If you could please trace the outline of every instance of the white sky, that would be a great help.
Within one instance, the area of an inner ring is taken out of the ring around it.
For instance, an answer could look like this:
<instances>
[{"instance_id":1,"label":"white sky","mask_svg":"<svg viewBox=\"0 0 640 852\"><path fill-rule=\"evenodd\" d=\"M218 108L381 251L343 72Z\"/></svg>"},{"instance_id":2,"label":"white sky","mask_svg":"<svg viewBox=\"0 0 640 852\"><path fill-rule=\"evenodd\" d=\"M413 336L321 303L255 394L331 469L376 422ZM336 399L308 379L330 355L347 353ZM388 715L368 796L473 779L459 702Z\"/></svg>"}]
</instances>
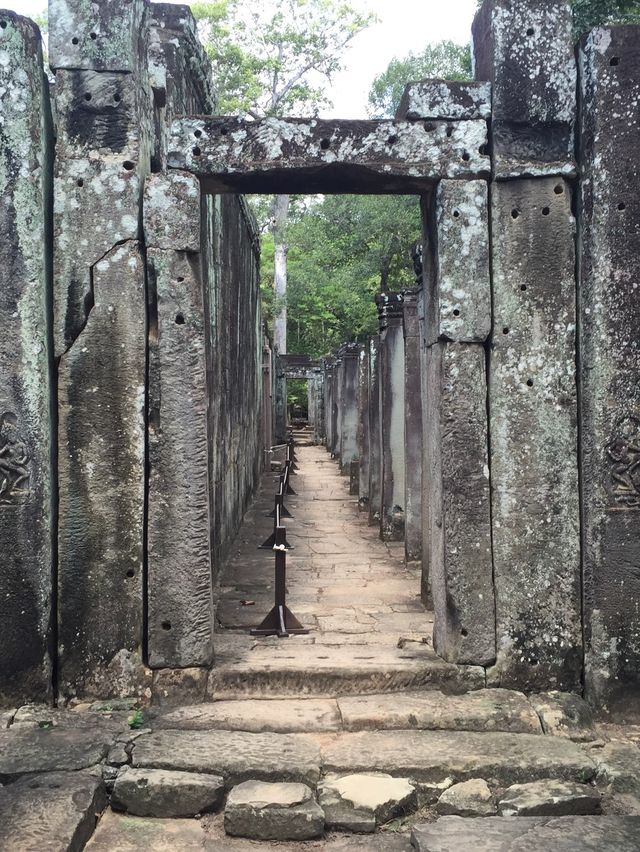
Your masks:
<instances>
[{"instance_id":1,"label":"white sky","mask_svg":"<svg viewBox=\"0 0 640 852\"><path fill-rule=\"evenodd\" d=\"M469 42L471 24L477 0L361 0L353 4L376 13L381 22L356 37L346 55L346 71L335 79L331 95L334 104L333 115L345 118L357 118L366 116L367 95L374 77L385 69L392 58L422 50L426 44L448 39L461 43ZM1 6L27 16L40 13L46 4L46 0L0 0Z\"/></svg>"}]
</instances>

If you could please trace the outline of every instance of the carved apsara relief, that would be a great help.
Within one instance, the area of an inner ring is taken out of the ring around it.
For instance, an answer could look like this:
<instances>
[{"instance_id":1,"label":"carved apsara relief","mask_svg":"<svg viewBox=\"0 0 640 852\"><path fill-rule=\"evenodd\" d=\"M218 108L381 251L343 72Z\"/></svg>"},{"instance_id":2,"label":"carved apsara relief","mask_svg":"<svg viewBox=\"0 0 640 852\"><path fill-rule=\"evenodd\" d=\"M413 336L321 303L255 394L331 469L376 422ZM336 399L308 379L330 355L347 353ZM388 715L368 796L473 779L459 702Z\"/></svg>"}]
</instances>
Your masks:
<instances>
[{"instance_id":1,"label":"carved apsara relief","mask_svg":"<svg viewBox=\"0 0 640 852\"><path fill-rule=\"evenodd\" d=\"M17 416L11 412L5 412L0 417L0 505L9 505L25 501L29 493L30 467L30 457L28 449L19 429Z\"/></svg>"},{"instance_id":2,"label":"carved apsara relief","mask_svg":"<svg viewBox=\"0 0 640 852\"><path fill-rule=\"evenodd\" d=\"M619 419L616 423L612 438L606 447L607 458L610 466L610 485L615 509L640 509L640 420L632 416Z\"/></svg>"}]
</instances>

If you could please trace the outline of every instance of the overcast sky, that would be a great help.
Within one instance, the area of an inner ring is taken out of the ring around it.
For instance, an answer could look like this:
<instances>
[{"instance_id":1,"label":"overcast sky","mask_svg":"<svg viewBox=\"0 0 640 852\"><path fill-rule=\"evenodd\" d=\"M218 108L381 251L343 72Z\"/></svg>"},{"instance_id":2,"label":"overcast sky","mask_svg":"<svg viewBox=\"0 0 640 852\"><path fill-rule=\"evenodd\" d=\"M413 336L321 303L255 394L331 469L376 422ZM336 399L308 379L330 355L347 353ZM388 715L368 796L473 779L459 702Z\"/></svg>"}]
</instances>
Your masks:
<instances>
[{"instance_id":1,"label":"overcast sky","mask_svg":"<svg viewBox=\"0 0 640 852\"><path fill-rule=\"evenodd\" d=\"M409 51L420 51L427 44L447 39L466 44L470 38L471 21L476 7L476 0L354 0L354 4L376 13L381 22L357 36L346 56L346 72L335 79L331 96L334 103L333 115L349 118L365 117L367 96L373 78L385 69L392 58L405 56ZM33 15L42 11L46 4L46 0L0 0L2 8L12 9L24 15Z\"/></svg>"}]
</instances>

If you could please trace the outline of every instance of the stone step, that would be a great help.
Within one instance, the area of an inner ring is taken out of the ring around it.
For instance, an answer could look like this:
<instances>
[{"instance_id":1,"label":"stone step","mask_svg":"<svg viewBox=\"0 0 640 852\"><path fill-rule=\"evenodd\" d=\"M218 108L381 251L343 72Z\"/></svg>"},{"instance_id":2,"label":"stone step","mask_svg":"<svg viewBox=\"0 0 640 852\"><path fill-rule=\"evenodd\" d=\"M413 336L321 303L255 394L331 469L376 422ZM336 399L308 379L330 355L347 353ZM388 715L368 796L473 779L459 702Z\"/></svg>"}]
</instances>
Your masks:
<instances>
[{"instance_id":1,"label":"stone step","mask_svg":"<svg viewBox=\"0 0 640 852\"><path fill-rule=\"evenodd\" d=\"M455 850L473 850L477 852L637 852L640 847L640 816L574 816L552 817L520 817L512 818L500 817L466 818L448 815L433 823L416 825L412 832L412 843L416 852L451 852Z\"/></svg>"},{"instance_id":2,"label":"stone step","mask_svg":"<svg viewBox=\"0 0 640 852\"><path fill-rule=\"evenodd\" d=\"M489 731L542 734L540 720L526 696L520 692L501 689L482 689L460 695L447 695L438 690L358 696L341 696L336 699L268 699L224 700L157 711L152 716L153 729L206 730L220 729L260 733L270 731L282 733L335 731L343 730L354 731L407 729Z\"/></svg>"},{"instance_id":3,"label":"stone step","mask_svg":"<svg viewBox=\"0 0 640 852\"><path fill-rule=\"evenodd\" d=\"M464 692L485 687L485 675L482 667L453 665L439 658L429 646L412 643L404 648L377 647L371 650L329 645L316 645L295 645L288 654L286 649L260 646L235 658L221 657L209 678L209 696L216 699L289 696L320 697L343 695L352 695L445 687L450 692Z\"/></svg>"},{"instance_id":4,"label":"stone step","mask_svg":"<svg viewBox=\"0 0 640 852\"><path fill-rule=\"evenodd\" d=\"M227 731L200 731L163 730L140 736L133 744L132 762L134 767L166 769L222 775L228 788L247 780L302 782L314 788L322 775L384 772L416 782L426 795L440 785L482 777L492 786L500 787L547 778L587 782L596 775L596 765L580 746L568 740L531 734L426 731L409 731L309 734L261 734Z\"/></svg>"}]
</instances>

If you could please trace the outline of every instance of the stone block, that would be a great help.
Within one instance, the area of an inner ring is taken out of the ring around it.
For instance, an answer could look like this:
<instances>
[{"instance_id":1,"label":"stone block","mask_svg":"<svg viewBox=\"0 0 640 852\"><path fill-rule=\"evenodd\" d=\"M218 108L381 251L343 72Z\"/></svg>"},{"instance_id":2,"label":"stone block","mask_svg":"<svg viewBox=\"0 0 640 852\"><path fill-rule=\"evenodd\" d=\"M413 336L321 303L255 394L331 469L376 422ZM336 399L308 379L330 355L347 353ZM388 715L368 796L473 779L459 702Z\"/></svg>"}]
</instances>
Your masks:
<instances>
[{"instance_id":1,"label":"stone block","mask_svg":"<svg viewBox=\"0 0 640 852\"><path fill-rule=\"evenodd\" d=\"M334 699L299 699L291 698L282 700L254 700L250 699L231 701L218 700L195 707L191 706L181 707L163 714L153 722L155 729L164 728L172 728L182 730L235 730L259 733L270 731L283 733L292 732L309 732L339 730L342 726L340 713Z\"/></svg>"},{"instance_id":2,"label":"stone block","mask_svg":"<svg viewBox=\"0 0 640 852\"><path fill-rule=\"evenodd\" d=\"M50 282L48 267L52 147L53 143L47 81L43 74L40 34L34 23L11 12L2 11L0 34L0 222L0 264L4 274L0 293L0 551L2 555L0 609L3 639L0 666L0 705L29 700L47 701L51 696L51 664L49 646L52 588L52 433L47 323Z\"/></svg>"},{"instance_id":3,"label":"stone block","mask_svg":"<svg viewBox=\"0 0 640 852\"><path fill-rule=\"evenodd\" d=\"M52 772L33 777L21 778L9 786L0 790L0 847L7 850L64 849L72 852L83 849L93 833L97 818L107 804L105 789L100 777L88 772Z\"/></svg>"},{"instance_id":4,"label":"stone block","mask_svg":"<svg viewBox=\"0 0 640 852\"><path fill-rule=\"evenodd\" d=\"M206 192L310 192L353 191L381 191L423 192L431 181L442 178L469 179L490 171L490 160L486 154L487 126L485 121L434 122L427 132L422 124L386 120L356 121L269 118L253 121L230 117L180 117L172 123L168 157L168 167L188 170L198 176Z\"/></svg>"},{"instance_id":5,"label":"stone block","mask_svg":"<svg viewBox=\"0 0 640 852\"><path fill-rule=\"evenodd\" d=\"M259 781L247 781L233 788L228 797L224 817L224 824L227 834L259 840L306 840L321 836L324 830L324 813L315 800L311 789L302 783L266 783Z\"/></svg>"},{"instance_id":6,"label":"stone block","mask_svg":"<svg viewBox=\"0 0 640 852\"><path fill-rule=\"evenodd\" d=\"M101 818L91 839L86 847L88 852L137 852L145 848L154 852L200 852L210 840L205 836L204 821L185 819L165 819L137 817L114 812L109 808Z\"/></svg>"},{"instance_id":7,"label":"stone block","mask_svg":"<svg viewBox=\"0 0 640 852\"><path fill-rule=\"evenodd\" d=\"M145 456L145 372L146 350L144 267L138 243L129 241L115 248L94 269L94 304L82 334L59 362L59 649L61 693L68 696L85 693L97 697L137 694L139 679L145 675L137 669L142 640L142 592ZM104 691L105 672L115 665L113 676L119 678L119 693Z\"/></svg>"},{"instance_id":8,"label":"stone block","mask_svg":"<svg viewBox=\"0 0 640 852\"><path fill-rule=\"evenodd\" d=\"M377 826L385 823L396 816L403 816L413 812L417 806L416 787L405 778L395 778L385 773L360 774L341 776L328 776L320 783L318 794L321 807L324 811L326 825L329 830L368 833L374 832Z\"/></svg>"},{"instance_id":9,"label":"stone block","mask_svg":"<svg viewBox=\"0 0 640 852\"><path fill-rule=\"evenodd\" d=\"M95 298L94 289L95 266L117 243L137 239L139 234L139 203L142 196L143 178L140 173L141 165L120 157L56 159L54 178L54 194L55 202L53 219L54 237L54 350L57 357L62 356L76 341L86 323Z\"/></svg>"},{"instance_id":10,"label":"stone block","mask_svg":"<svg viewBox=\"0 0 640 852\"><path fill-rule=\"evenodd\" d=\"M442 339L460 342L484 342L491 332L491 292L489 258L489 237L487 185L484 181L453 181L443 180L438 185L435 214L436 228L432 260L428 266L427 285L425 293L426 341L428 346Z\"/></svg>"},{"instance_id":11,"label":"stone block","mask_svg":"<svg viewBox=\"0 0 640 852\"><path fill-rule=\"evenodd\" d=\"M596 814L600 812L600 794L594 787L573 782L545 779L535 782L512 785L501 795L498 805L498 813L503 817L559 816Z\"/></svg>"},{"instance_id":12,"label":"stone block","mask_svg":"<svg viewBox=\"0 0 640 852\"><path fill-rule=\"evenodd\" d=\"M146 58L146 36L147 32L146 7L144 0L102 0L98 3L88 5L84 0L51 0L49 11L49 61L53 69L74 69L106 71L135 72Z\"/></svg>"},{"instance_id":13,"label":"stone block","mask_svg":"<svg viewBox=\"0 0 640 852\"><path fill-rule=\"evenodd\" d=\"M632 795L640 799L640 763L638 759L638 744L628 741L618 741L614 740L605 744L602 748L593 748L591 753L597 765L597 779L599 783L606 785L611 791Z\"/></svg>"},{"instance_id":14,"label":"stone block","mask_svg":"<svg viewBox=\"0 0 640 852\"><path fill-rule=\"evenodd\" d=\"M149 368L149 443L148 552L148 657L151 668L204 666L211 663L213 654L213 579L210 548L208 443L207 432L207 389L203 287L199 260L189 253L151 248L147 252L150 301L153 307L153 319L150 325Z\"/></svg>"},{"instance_id":15,"label":"stone block","mask_svg":"<svg viewBox=\"0 0 640 852\"><path fill-rule=\"evenodd\" d=\"M68 727L41 728L23 725L0 731L0 784L12 785L20 776L52 772L72 772L96 766L107 754L110 745L115 738L115 734L106 732L97 721L94 726L80 729Z\"/></svg>"},{"instance_id":16,"label":"stone block","mask_svg":"<svg viewBox=\"0 0 640 852\"><path fill-rule=\"evenodd\" d=\"M147 177L144 192L144 228L147 247L170 250L197 252L200 247L201 210L200 205L200 186L196 178L188 173L174 171L168 174L152 174Z\"/></svg>"},{"instance_id":17,"label":"stone block","mask_svg":"<svg viewBox=\"0 0 640 852\"><path fill-rule=\"evenodd\" d=\"M132 764L136 767L172 769L189 772L209 772L212 768L225 778L227 787L252 779L271 781L279 780L297 782L315 787L320 774L320 757L318 747L300 736L272 733L261 734L223 731L181 731L165 730L138 738L133 747Z\"/></svg>"},{"instance_id":18,"label":"stone block","mask_svg":"<svg viewBox=\"0 0 640 852\"><path fill-rule=\"evenodd\" d=\"M118 773L113 790L112 805L116 810L124 810L131 814L142 816L165 817L187 817L217 809L222 803L224 792L224 782L222 778L214 774L195 773L157 769L137 769L126 766Z\"/></svg>"},{"instance_id":19,"label":"stone block","mask_svg":"<svg viewBox=\"0 0 640 852\"><path fill-rule=\"evenodd\" d=\"M594 705L628 708L632 689L635 700L640 694L640 612L635 604L640 598L640 546L637 523L640 506L640 480L636 466L640 433L640 345L636 333L629 333L640 321L640 168L637 157L640 63L638 27L598 28L582 40L580 51L582 105L581 147L582 157L579 303L582 502L587 696Z\"/></svg>"},{"instance_id":20,"label":"stone block","mask_svg":"<svg viewBox=\"0 0 640 852\"><path fill-rule=\"evenodd\" d=\"M408 83L405 88L396 115L397 120L419 121L424 120L469 120L478 119L489 120L491 116L491 84L487 82L452 81L436 79L429 79Z\"/></svg>"},{"instance_id":21,"label":"stone block","mask_svg":"<svg viewBox=\"0 0 640 852\"><path fill-rule=\"evenodd\" d=\"M571 4L566 0L530 0L524 3L513 0L485 0L473 23L473 40L476 79L492 82L492 151L494 176L499 178L551 174L575 175L574 144L574 129L576 109L576 66L573 41Z\"/></svg>"},{"instance_id":22,"label":"stone block","mask_svg":"<svg viewBox=\"0 0 640 852\"><path fill-rule=\"evenodd\" d=\"M468 781L453 785L443 792L436 805L436 811L442 815L456 815L464 817L481 817L495 815L496 807L492 799L492 795L488 785L483 779L473 779Z\"/></svg>"},{"instance_id":23,"label":"stone block","mask_svg":"<svg viewBox=\"0 0 640 852\"><path fill-rule=\"evenodd\" d=\"M360 348L358 364L358 419L357 440L359 464L358 469L358 487L359 505L362 510L368 510L369 504L370 452L369 409L371 403L369 386L370 378L370 342Z\"/></svg>"},{"instance_id":24,"label":"stone block","mask_svg":"<svg viewBox=\"0 0 640 852\"><path fill-rule=\"evenodd\" d=\"M435 823L425 823L414 826L411 837L415 852L447 852L454 849L472 849L476 852L495 852L499 850L531 850L537 852L614 852L636 852L640 833L640 817L614 816L520 817L514 820L501 817L485 817L472 819L454 816L443 817Z\"/></svg>"},{"instance_id":25,"label":"stone block","mask_svg":"<svg viewBox=\"0 0 640 852\"><path fill-rule=\"evenodd\" d=\"M596 739L593 716L590 708L586 701L576 694L553 691L552 692L536 694L530 697L531 704L539 717L545 734L564 737L577 741L588 741Z\"/></svg>"},{"instance_id":26,"label":"stone block","mask_svg":"<svg viewBox=\"0 0 640 852\"><path fill-rule=\"evenodd\" d=\"M163 707L167 707L184 704L197 705L204 701L208 674L208 669L204 667L188 667L184 668L174 668L158 669L154 671L153 680L153 703ZM157 647L156 653L160 652Z\"/></svg>"},{"instance_id":27,"label":"stone block","mask_svg":"<svg viewBox=\"0 0 640 852\"><path fill-rule=\"evenodd\" d=\"M484 348L477 345L455 344L436 344L427 350L426 474L428 482L428 568L432 595L437 616L434 627L434 649L450 662L484 665L495 660L495 610L491 548L490 493L487 434L487 392Z\"/></svg>"},{"instance_id":28,"label":"stone block","mask_svg":"<svg viewBox=\"0 0 640 852\"><path fill-rule=\"evenodd\" d=\"M573 689L580 685L582 646L580 615L580 557L578 493L575 316L575 248L570 186L560 178L499 182L492 187L494 329L489 361L489 394L494 577L496 600L498 659L490 678L491 684L533 689Z\"/></svg>"},{"instance_id":29,"label":"stone block","mask_svg":"<svg viewBox=\"0 0 640 852\"><path fill-rule=\"evenodd\" d=\"M370 338L369 343L369 417L368 421L369 439L369 523L373 525L379 523L380 519L382 494L381 495L382 481L382 454L380 408L380 339L377 335Z\"/></svg>"},{"instance_id":30,"label":"stone block","mask_svg":"<svg viewBox=\"0 0 640 852\"><path fill-rule=\"evenodd\" d=\"M351 463L358 460L358 446L357 442L358 420L358 362L360 348L358 344L347 344L341 350L341 365L340 374L341 378L340 399L341 414L340 419L340 440L339 453L341 470L342 474L349 474Z\"/></svg>"}]
</instances>

